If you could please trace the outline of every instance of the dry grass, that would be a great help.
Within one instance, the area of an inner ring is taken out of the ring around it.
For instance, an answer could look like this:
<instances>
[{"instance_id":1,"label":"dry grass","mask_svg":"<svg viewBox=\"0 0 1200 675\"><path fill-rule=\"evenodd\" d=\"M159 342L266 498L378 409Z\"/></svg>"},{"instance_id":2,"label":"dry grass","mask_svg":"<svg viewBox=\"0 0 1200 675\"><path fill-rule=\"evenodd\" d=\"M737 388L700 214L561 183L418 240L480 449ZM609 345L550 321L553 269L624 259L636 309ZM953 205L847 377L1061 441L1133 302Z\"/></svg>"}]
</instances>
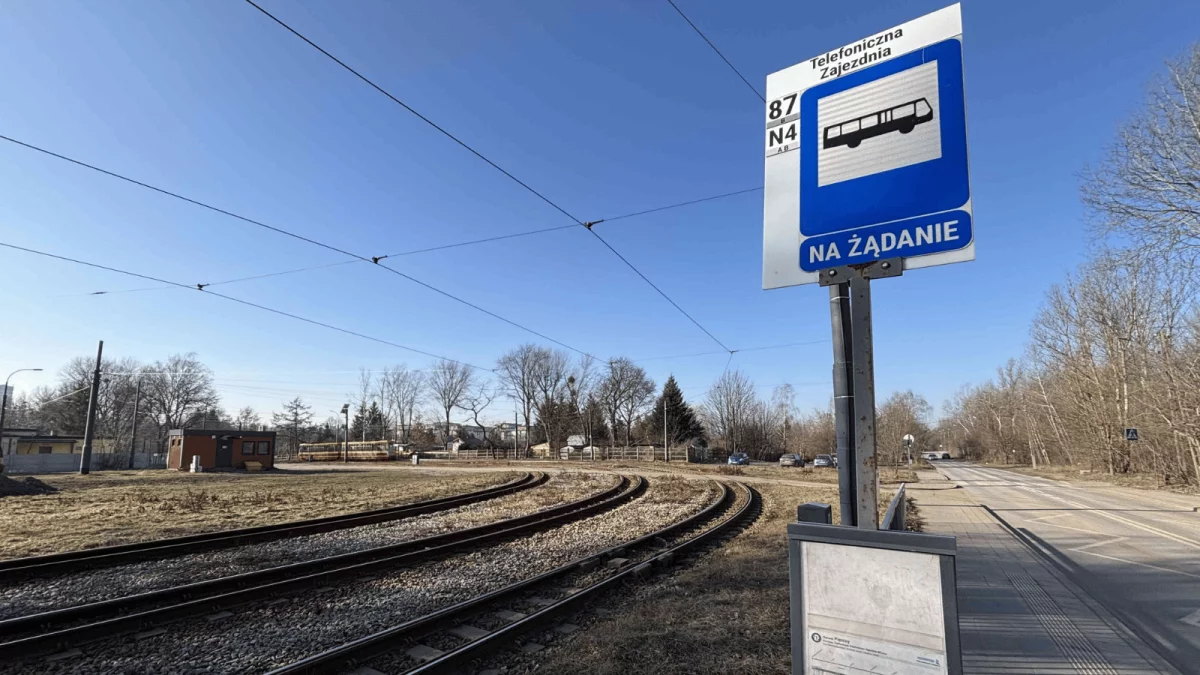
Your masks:
<instances>
[{"instance_id":1,"label":"dry grass","mask_svg":"<svg viewBox=\"0 0 1200 675\"><path fill-rule=\"evenodd\" d=\"M0 503L4 511L4 525L0 538L0 558L34 555L190 534L278 523L379 508L466 492L513 480L517 472L456 473L421 470L406 471L365 469L332 471L276 471L258 474L212 473L192 474L167 471L99 472L86 476L67 474L40 476L44 482L60 490L54 494L5 497Z\"/></svg>"},{"instance_id":2,"label":"dry grass","mask_svg":"<svg viewBox=\"0 0 1200 675\"><path fill-rule=\"evenodd\" d=\"M1036 469L1029 466L1020 466L996 464L991 466L1023 474L1052 479L1054 480L1099 482L1117 486L1151 490L1170 490L1186 494L1196 494L1198 489L1194 486L1166 486L1160 485L1156 476L1144 474L1120 474L1110 475L1103 470L1093 471L1075 466L1040 466Z\"/></svg>"},{"instance_id":3,"label":"dry grass","mask_svg":"<svg viewBox=\"0 0 1200 675\"><path fill-rule=\"evenodd\" d=\"M556 643L536 665L537 673L591 673L602 675L633 673L682 673L705 675L732 673L790 673L788 572L785 525L795 519L795 505L812 501L832 504L835 522L839 521L837 489L788 485L780 483L754 484L764 498L764 513L754 525L692 567L627 593L610 597L579 618L590 624L574 636ZM893 494L881 492L880 503L885 510ZM525 672L531 672L535 664L524 664Z\"/></svg>"}]
</instances>

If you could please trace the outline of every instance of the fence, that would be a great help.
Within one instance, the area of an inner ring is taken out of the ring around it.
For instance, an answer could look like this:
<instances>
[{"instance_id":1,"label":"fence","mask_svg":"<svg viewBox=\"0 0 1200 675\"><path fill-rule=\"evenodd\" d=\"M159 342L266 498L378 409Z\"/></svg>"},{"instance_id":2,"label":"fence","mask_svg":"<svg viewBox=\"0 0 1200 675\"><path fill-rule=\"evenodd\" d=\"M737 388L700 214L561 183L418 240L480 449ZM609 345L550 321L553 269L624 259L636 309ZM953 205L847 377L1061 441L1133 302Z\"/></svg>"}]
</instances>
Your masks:
<instances>
[{"instance_id":1,"label":"fence","mask_svg":"<svg viewBox=\"0 0 1200 675\"><path fill-rule=\"evenodd\" d=\"M47 454L14 454L3 457L5 473L19 474L68 473L78 471L81 463L81 453L49 453ZM129 465L129 453L92 453L90 470L112 470L127 469ZM133 469L165 469L167 459L164 453L135 453L133 457Z\"/></svg>"},{"instance_id":2,"label":"fence","mask_svg":"<svg viewBox=\"0 0 1200 675\"><path fill-rule=\"evenodd\" d=\"M906 528L906 483L901 483L900 487L891 502L885 515L880 529L898 531L904 531Z\"/></svg>"},{"instance_id":3,"label":"fence","mask_svg":"<svg viewBox=\"0 0 1200 675\"><path fill-rule=\"evenodd\" d=\"M560 450L548 457L526 457L523 449L516 450L500 448L494 450L482 449L460 449L451 458L470 460L496 460L519 459L533 461L559 460L566 461L616 460L625 461L662 461L664 457L663 449L650 446L639 446L626 448L599 448ZM689 462L689 453L687 448L670 448L669 461L680 462Z\"/></svg>"}]
</instances>

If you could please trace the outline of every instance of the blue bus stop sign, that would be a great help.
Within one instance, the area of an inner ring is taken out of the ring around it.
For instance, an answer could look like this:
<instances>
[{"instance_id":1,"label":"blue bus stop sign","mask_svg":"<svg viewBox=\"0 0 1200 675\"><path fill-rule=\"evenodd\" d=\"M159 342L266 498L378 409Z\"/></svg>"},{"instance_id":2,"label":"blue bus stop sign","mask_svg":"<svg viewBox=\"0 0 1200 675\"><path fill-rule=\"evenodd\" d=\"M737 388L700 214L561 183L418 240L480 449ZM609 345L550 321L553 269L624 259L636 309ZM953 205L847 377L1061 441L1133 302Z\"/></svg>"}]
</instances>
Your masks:
<instances>
[{"instance_id":1,"label":"blue bus stop sign","mask_svg":"<svg viewBox=\"0 0 1200 675\"><path fill-rule=\"evenodd\" d=\"M815 282L819 270L889 258L904 258L905 270L974 259L974 235L968 166L960 10L955 5L769 75L766 129L766 178L764 216L764 289Z\"/></svg>"}]
</instances>

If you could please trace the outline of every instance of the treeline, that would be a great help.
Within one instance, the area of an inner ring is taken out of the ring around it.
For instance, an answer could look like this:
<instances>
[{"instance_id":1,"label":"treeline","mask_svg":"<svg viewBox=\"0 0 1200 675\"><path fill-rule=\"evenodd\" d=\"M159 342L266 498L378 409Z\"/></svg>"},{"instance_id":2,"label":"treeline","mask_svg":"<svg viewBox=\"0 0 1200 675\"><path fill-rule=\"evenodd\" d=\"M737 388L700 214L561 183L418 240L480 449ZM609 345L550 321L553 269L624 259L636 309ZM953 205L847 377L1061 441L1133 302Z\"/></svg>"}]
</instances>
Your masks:
<instances>
[{"instance_id":1,"label":"treeline","mask_svg":"<svg viewBox=\"0 0 1200 675\"><path fill-rule=\"evenodd\" d=\"M97 402L95 438L108 440L115 449L127 452L136 421L138 438L147 441L146 449L156 451L164 445L168 430L185 427L218 428L259 423L255 415L253 420L230 418L219 405L219 398L213 386L212 372L192 354L176 354L164 360L146 364L132 358L104 359L101 364L102 375ZM82 435L85 430L90 389L95 363L94 358L76 357L59 371L58 382L51 386L38 387L10 401L5 424L6 428L33 428L62 435ZM135 397L139 399L135 419Z\"/></svg>"},{"instance_id":2,"label":"treeline","mask_svg":"<svg viewBox=\"0 0 1200 675\"><path fill-rule=\"evenodd\" d=\"M1079 270L1051 289L1032 327L1027 354L1006 364L991 382L963 389L948 405L941 430L966 457L996 461L1070 465L1111 474L1146 473L1169 485L1200 485L1200 308L1197 304L1196 266L1200 243L1200 48L1195 47L1152 86L1144 109L1122 128L1105 161L1085 175L1082 197L1092 216L1097 249ZM1138 441L1126 440L1126 429L1137 429Z\"/></svg>"},{"instance_id":3,"label":"treeline","mask_svg":"<svg viewBox=\"0 0 1200 675\"><path fill-rule=\"evenodd\" d=\"M696 404L688 402L673 375L659 388L642 367L622 356L605 361L589 357L572 358L562 351L527 343L500 356L493 371L479 370L454 361L440 360L423 369L397 365L377 371L360 369L356 391L348 394L350 441L394 441L435 449L457 437L483 448L513 447L514 412L522 432L516 438L519 449L548 441L553 448L565 446L572 435L597 446L661 445L665 440L674 447L713 448L718 456L740 450L756 459L773 460L786 451L812 456L835 451L834 421L829 410L798 411L791 385L774 386L768 397L738 369L723 373ZM264 417L249 406L230 414L222 407L211 370L190 353L147 364L128 358L103 360L96 435L109 449L126 452L134 426L136 397L138 450L162 451L169 430L179 428L273 430L278 433L277 455L291 458L302 443L336 442L345 439L345 418L337 414L318 420L311 405L298 395ZM64 435L83 434L94 360L78 356L60 370L58 383L22 394L10 404L7 427L31 427ZM933 444L928 403L910 391L894 395L878 408L879 450L884 463L901 460L903 434L915 434L920 449Z\"/></svg>"}]
</instances>

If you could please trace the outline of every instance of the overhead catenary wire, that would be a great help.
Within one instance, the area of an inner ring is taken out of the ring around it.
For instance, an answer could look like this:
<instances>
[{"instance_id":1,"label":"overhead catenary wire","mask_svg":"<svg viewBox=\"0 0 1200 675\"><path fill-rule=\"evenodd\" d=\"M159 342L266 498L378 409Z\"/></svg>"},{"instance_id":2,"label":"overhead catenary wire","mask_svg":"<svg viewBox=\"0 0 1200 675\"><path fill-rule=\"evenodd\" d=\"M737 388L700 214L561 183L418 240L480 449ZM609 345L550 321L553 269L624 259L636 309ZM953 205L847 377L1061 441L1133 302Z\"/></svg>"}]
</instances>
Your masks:
<instances>
[{"instance_id":1,"label":"overhead catenary wire","mask_svg":"<svg viewBox=\"0 0 1200 675\"><path fill-rule=\"evenodd\" d=\"M563 225L530 230L509 234L470 240L387 254L377 257L380 260L439 251L576 228L576 225ZM676 203L639 211L608 217L599 221L594 221L593 225L626 219L763 190L761 186ZM238 283L366 262L358 258L326 264L303 267L263 274L248 276L201 284L206 287ZM95 291L76 295L103 295L154 290L176 289L174 286L155 286L139 288Z\"/></svg>"},{"instance_id":2,"label":"overhead catenary wire","mask_svg":"<svg viewBox=\"0 0 1200 675\"><path fill-rule=\"evenodd\" d=\"M206 294L246 306L368 340L433 358L449 361L484 371L490 370L465 362L372 336L249 301L205 289L195 289ZM196 288L189 285L122 269L7 243L0 241L0 246L11 249L71 263L112 272L153 282L184 288Z\"/></svg>"},{"instance_id":3,"label":"overhead catenary wire","mask_svg":"<svg viewBox=\"0 0 1200 675\"><path fill-rule=\"evenodd\" d=\"M684 20L709 46L725 63L754 93L761 100L766 104L766 99L742 74L724 55L715 45L687 16L676 4L673 0L666 0Z\"/></svg>"},{"instance_id":4,"label":"overhead catenary wire","mask_svg":"<svg viewBox=\"0 0 1200 675\"><path fill-rule=\"evenodd\" d=\"M383 258L362 256L299 234L241 215L123 175L1 134L0 140L4 140L130 183L242 221L290 237L351 257L358 261L371 263L394 274L454 301L486 314L519 329L580 354L587 354L582 351L489 310L391 267L386 266L379 262ZM171 282L166 282L177 287L204 289L208 284L200 283L193 286Z\"/></svg>"},{"instance_id":5,"label":"overhead catenary wire","mask_svg":"<svg viewBox=\"0 0 1200 675\"><path fill-rule=\"evenodd\" d=\"M452 133L415 109L301 33L291 26L251 0L244 0L249 4L277 24L328 58L363 82L412 114L428 125L501 173L533 195L579 225L586 228L627 266L631 269L674 307L707 335L724 349L729 350L726 346L655 284L635 266L594 230L592 226L601 221L586 222L572 214L560 205L532 187Z\"/></svg>"}]
</instances>

